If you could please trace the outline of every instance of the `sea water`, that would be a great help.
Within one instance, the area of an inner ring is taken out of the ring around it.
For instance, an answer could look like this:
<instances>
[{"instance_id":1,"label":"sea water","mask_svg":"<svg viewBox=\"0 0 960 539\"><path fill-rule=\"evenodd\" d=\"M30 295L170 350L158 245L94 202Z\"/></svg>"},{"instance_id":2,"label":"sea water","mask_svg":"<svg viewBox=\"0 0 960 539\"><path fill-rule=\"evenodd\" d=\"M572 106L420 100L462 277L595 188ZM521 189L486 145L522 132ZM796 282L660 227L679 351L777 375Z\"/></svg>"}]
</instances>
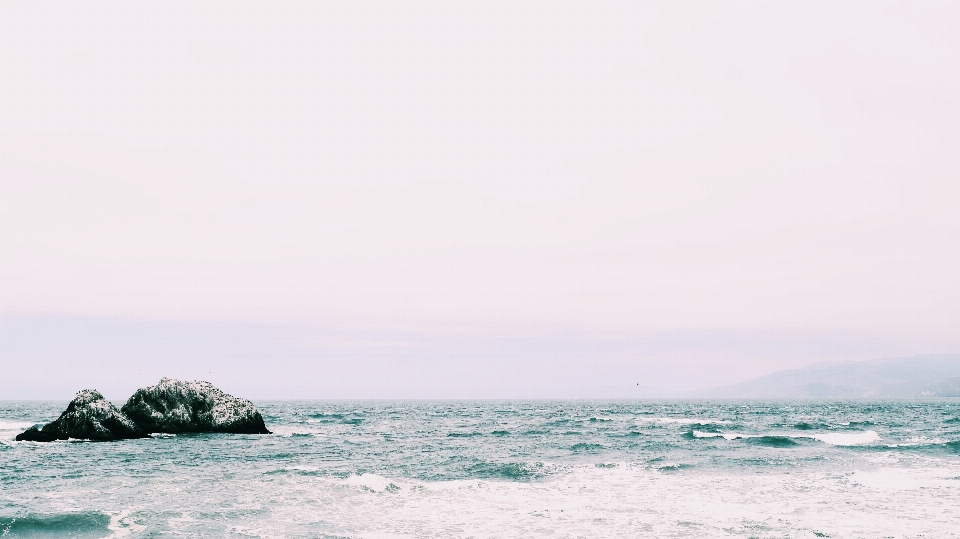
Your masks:
<instances>
[{"instance_id":1,"label":"sea water","mask_svg":"<svg viewBox=\"0 0 960 539\"><path fill-rule=\"evenodd\" d=\"M436 402L257 402L273 435L159 435L151 439L110 442L14 442L15 434L30 426L57 418L66 402L0 402L0 537L22 537L467 538L508 537L603 538L673 537L816 538L960 537L960 400L920 400L889 402L626 401Z\"/></svg>"}]
</instances>

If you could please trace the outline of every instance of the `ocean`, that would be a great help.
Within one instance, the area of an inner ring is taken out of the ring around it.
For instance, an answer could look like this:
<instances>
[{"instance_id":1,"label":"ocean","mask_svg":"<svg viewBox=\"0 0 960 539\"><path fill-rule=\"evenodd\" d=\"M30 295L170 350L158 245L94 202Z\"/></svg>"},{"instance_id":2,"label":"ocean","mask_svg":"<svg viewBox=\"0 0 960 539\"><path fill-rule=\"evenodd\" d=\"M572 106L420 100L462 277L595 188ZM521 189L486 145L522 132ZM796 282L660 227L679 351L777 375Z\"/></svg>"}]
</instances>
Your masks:
<instances>
[{"instance_id":1,"label":"ocean","mask_svg":"<svg viewBox=\"0 0 960 539\"><path fill-rule=\"evenodd\" d=\"M30 426L57 418L67 402L0 402L0 537L150 538L197 537L276 538L659 538L663 537L774 538L943 538L960 536L960 399L877 402L641 401L312 401L256 402L273 435L160 435L150 439L110 442L14 442L16 434Z\"/></svg>"}]
</instances>

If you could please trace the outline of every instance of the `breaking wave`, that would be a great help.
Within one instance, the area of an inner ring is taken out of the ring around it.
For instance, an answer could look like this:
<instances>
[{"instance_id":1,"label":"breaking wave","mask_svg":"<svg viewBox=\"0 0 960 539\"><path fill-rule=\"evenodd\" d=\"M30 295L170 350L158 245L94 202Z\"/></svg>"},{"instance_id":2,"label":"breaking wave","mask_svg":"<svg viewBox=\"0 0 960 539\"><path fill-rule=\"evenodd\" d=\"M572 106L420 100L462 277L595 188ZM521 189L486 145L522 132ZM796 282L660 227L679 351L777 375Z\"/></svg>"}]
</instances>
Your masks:
<instances>
[{"instance_id":1,"label":"breaking wave","mask_svg":"<svg viewBox=\"0 0 960 539\"><path fill-rule=\"evenodd\" d=\"M753 434L710 432L694 430L690 433L693 438L714 438L721 437L728 440L742 439L754 443L776 447L784 447L797 445L796 439L811 439L835 446L853 446L871 444L881 439L877 432L871 430L862 432L842 432L819 434L795 434L789 433Z\"/></svg>"},{"instance_id":2,"label":"breaking wave","mask_svg":"<svg viewBox=\"0 0 960 539\"><path fill-rule=\"evenodd\" d=\"M97 512L79 512L75 513L45 514L33 514L20 517L0 517L0 537L58 538L92 539L106 537L112 533L109 528L111 521L110 516Z\"/></svg>"},{"instance_id":3,"label":"breaking wave","mask_svg":"<svg viewBox=\"0 0 960 539\"><path fill-rule=\"evenodd\" d=\"M541 478L548 474L548 470L542 462L529 463L523 462L516 462L496 463L480 461L466 469L468 477L480 479L502 479L516 481L526 481Z\"/></svg>"}]
</instances>

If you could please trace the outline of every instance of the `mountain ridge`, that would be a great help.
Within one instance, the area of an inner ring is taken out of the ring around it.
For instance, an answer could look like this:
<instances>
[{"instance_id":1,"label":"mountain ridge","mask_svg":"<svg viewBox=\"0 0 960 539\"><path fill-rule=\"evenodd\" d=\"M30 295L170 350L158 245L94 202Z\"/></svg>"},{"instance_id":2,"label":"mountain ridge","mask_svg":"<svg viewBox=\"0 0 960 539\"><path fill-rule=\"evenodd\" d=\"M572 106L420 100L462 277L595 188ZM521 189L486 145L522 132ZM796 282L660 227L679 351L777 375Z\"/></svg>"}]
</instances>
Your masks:
<instances>
[{"instance_id":1,"label":"mountain ridge","mask_svg":"<svg viewBox=\"0 0 960 539\"><path fill-rule=\"evenodd\" d=\"M782 370L740 383L716 387L705 392L706 397L743 398L899 398L922 397L960 397L960 354L924 354L909 357L889 358L859 361L821 362L798 369Z\"/></svg>"}]
</instances>

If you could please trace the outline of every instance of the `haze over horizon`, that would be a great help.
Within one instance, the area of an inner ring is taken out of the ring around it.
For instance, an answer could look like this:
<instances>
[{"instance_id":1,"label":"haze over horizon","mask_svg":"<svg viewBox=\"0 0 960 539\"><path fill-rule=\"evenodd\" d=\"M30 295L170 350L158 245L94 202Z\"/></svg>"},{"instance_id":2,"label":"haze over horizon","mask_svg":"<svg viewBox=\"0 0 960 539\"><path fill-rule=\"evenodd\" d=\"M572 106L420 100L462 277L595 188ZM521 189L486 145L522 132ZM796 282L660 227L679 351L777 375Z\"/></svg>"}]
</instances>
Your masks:
<instances>
[{"instance_id":1,"label":"haze over horizon","mask_svg":"<svg viewBox=\"0 0 960 539\"><path fill-rule=\"evenodd\" d=\"M862 360L960 351L960 73L960 5L948 3L605 3L271 4L0 4L0 399L65 398L89 386L117 399L164 376L204 379L251 398L537 398L575 395L583 389L632 386L650 395L713 387L827 360Z\"/></svg>"}]
</instances>

